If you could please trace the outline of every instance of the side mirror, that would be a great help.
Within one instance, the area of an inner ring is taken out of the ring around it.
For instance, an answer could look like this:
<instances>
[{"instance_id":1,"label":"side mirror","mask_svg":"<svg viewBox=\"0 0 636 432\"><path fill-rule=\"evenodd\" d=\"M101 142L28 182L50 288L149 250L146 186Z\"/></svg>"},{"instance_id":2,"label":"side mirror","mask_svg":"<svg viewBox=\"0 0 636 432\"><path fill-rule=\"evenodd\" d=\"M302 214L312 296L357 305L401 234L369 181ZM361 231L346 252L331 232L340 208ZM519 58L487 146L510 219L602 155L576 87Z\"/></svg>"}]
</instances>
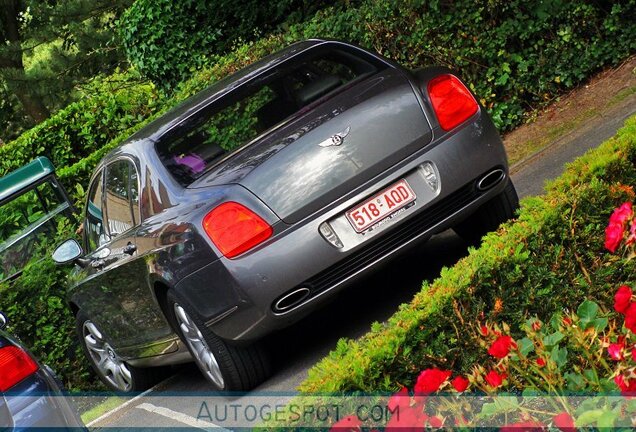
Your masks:
<instances>
[{"instance_id":1,"label":"side mirror","mask_svg":"<svg viewBox=\"0 0 636 432\"><path fill-rule=\"evenodd\" d=\"M69 239L64 242L58 246L55 250L52 255L52 259L58 264L65 264L70 263L76 260L81 256L83 252L81 247L77 241L73 239Z\"/></svg>"},{"instance_id":2,"label":"side mirror","mask_svg":"<svg viewBox=\"0 0 636 432\"><path fill-rule=\"evenodd\" d=\"M8 319L4 313L2 312L0 312L0 330L4 330L6 327L8 323Z\"/></svg>"}]
</instances>

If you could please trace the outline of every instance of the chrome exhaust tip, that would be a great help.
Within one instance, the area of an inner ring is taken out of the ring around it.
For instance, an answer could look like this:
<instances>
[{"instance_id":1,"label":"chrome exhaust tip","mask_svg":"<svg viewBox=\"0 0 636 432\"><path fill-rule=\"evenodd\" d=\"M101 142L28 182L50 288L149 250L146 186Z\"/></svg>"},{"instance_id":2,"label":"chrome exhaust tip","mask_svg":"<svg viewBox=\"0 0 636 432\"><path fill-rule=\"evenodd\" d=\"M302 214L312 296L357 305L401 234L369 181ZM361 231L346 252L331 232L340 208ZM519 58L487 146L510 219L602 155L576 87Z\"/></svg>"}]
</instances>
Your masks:
<instances>
[{"instance_id":1,"label":"chrome exhaust tip","mask_svg":"<svg viewBox=\"0 0 636 432\"><path fill-rule=\"evenodd\" d=\"M506 177L506 172L502 169L498 168L488 173L477 182L477 189L481 191L485 191L492 188L498 184Z\"/></svg>"},{"instance_id":2,"label":"chrome exhaust tip","mask_svg":"<svg viewBox=\"0 0 636 432\"><path fill-rule=\"evenodd\" d=\"M287 311L298 305L308 297L310 293L310 289L305 287L301 287L290 292L286 294L276 301L273 306L273 312L279 313Z\"/></svg>"}]
</instances>

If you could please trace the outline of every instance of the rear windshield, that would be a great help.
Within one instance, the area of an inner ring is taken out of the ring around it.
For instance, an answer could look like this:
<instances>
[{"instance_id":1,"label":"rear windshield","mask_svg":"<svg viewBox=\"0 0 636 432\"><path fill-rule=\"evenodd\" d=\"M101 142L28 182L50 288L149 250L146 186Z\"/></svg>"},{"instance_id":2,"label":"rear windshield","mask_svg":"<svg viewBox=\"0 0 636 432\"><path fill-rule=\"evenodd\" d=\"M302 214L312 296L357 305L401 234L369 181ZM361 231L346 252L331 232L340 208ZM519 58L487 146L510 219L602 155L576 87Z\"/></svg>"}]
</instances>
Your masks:
<instances>
[{"instance_id":1,"label":"rear windshield","mask_svg":"<svg viewBox=\"0 0 636 432\"><path fill-rule=\"evenodd\" d=\"M180 126L179 130L157 143L157 151L164 165L181 184L188 185L197 179L210 167L214 165L228 153L250 142L260 135L291 118L304 112L315 102L331 96L351 84L377 72L378 66L348 53L332 51L327 54L310 57L292 64L285 64L273 71L267 71L266 77L244 86L238 91L233 92L193 119Z\"/></svg>"}]
</instances>

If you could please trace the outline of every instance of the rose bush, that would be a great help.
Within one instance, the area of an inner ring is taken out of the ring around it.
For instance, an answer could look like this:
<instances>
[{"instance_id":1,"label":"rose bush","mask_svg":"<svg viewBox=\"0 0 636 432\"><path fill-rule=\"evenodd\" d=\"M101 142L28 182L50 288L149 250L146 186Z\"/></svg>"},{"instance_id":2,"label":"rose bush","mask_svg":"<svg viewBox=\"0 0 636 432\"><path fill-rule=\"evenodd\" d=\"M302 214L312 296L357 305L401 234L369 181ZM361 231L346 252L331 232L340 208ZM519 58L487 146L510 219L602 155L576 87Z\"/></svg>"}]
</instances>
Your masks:
<instances>
[{"instance_id":1,"label":"rose bush","mask_svg":"<svg viewBox=\"0 0 636 432\"><path fill-rule=\"evenodd\" d=\"M474 365L469 374L463 375L435 367L425 369L419 373L411 394L405 386L390 398L388 406L393 415L386 426L386 431L458 426L477 427L485 418L500 423L500 431L545 430L552 427L565 432L580 427L636 427L636 400L626 396L636 396L636 298L631 287L623 283L615 291L613 308L606 310L591 300L584 300L574 312L556 312L547 323L536 317L528 319L522 327L522 337L514 339L507 324L483 322L473 324L474 342L488 354L484 362ZM631 203L624 203L613 211L605 231L605 247L612 253L630 261L634 256L636 221ZM480 405L462 403L455 395L469 391L478 395L494 395L505 390L511 399L489 401ZM538 410L537 395L545 396L545 404ZM573 400L572 393L587 396ZM356 423L355 428L360 430L362 423Z\"/></svg>"}]
</instances>

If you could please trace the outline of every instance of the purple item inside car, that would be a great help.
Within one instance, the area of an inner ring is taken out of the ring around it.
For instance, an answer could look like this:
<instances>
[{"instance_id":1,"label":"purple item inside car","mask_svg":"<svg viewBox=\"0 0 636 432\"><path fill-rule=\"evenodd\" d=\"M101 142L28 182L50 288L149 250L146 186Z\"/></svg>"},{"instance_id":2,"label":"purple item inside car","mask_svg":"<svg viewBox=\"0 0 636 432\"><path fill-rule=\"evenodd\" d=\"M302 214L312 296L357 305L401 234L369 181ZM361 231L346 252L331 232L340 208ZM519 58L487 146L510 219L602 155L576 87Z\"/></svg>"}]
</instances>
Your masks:
<instances>
[{"instance_id":1,"label":"purple item inside car","mask_svg":"<svg viewBox=\"0 0 636 432\"><path fill-rule=\"evenodd\" d=\"M205 168L205 161L199 156L195 154L189 153L191 154L180 156L175 156L174 160L177 164L184 165L191 169L194 173L198 173L202 172Z\"/></svg>"}]
</instances>

